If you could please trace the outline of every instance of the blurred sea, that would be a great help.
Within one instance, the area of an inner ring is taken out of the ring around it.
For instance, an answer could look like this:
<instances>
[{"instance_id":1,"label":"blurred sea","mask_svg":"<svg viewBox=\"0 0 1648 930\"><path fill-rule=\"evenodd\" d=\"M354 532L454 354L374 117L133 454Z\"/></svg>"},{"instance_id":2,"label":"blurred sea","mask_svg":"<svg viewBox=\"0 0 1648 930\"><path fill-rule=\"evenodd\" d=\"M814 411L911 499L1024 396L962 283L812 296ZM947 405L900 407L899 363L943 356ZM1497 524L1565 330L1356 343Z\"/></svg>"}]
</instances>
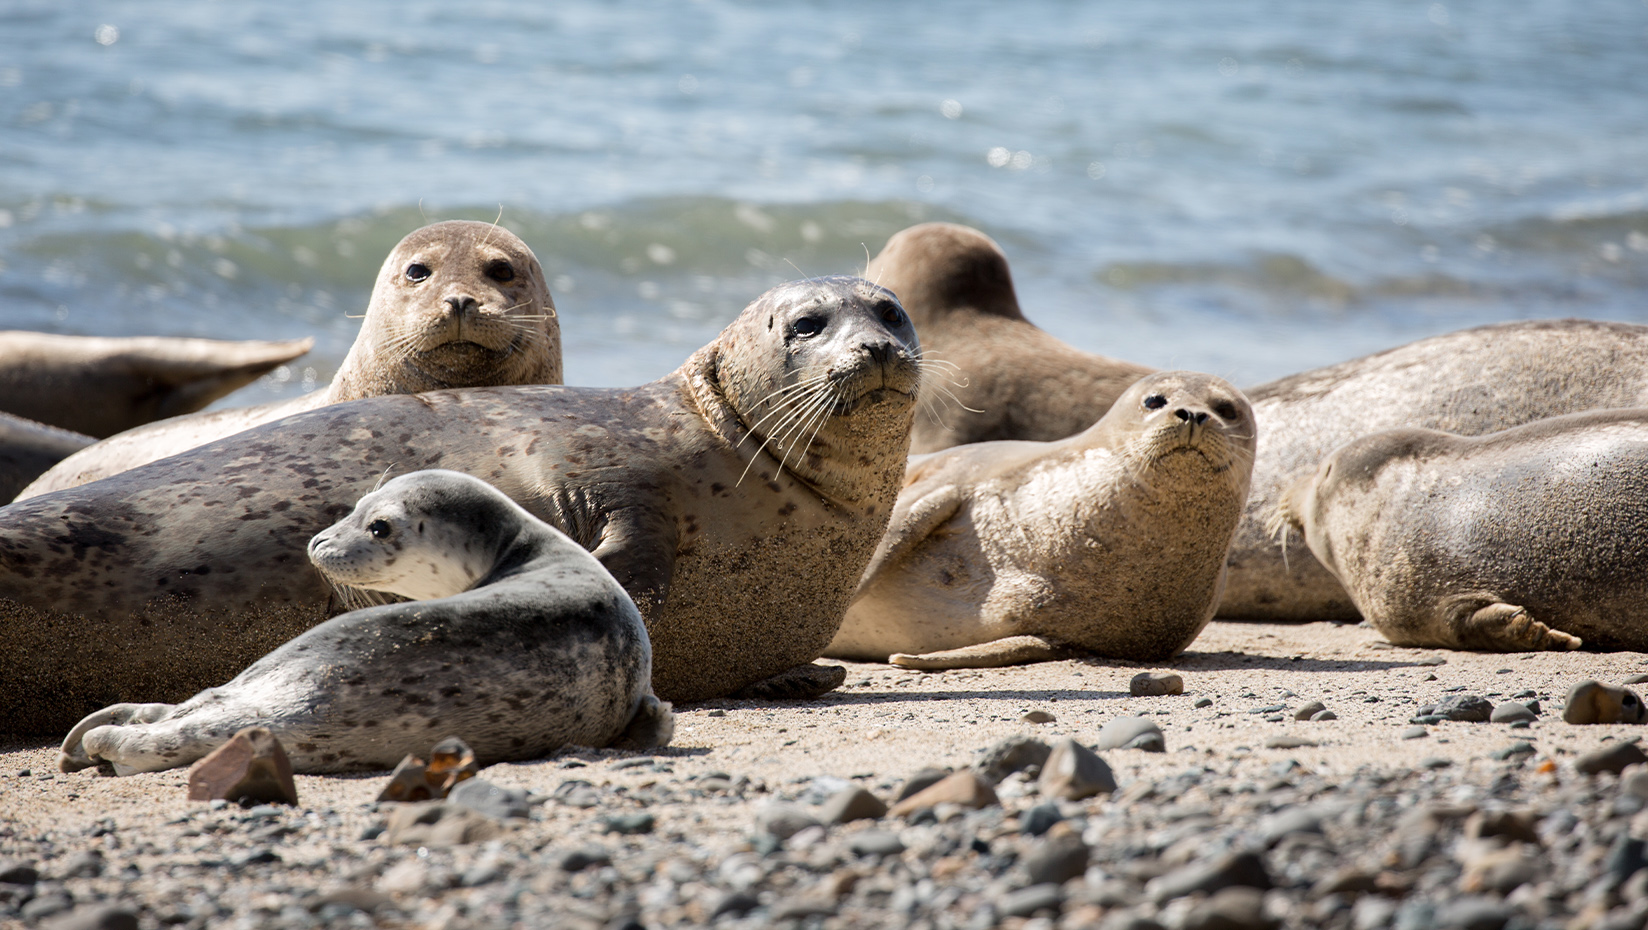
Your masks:
<instances>
[{"instance_id":1,"label":"blurred sea","mask_svg":"<svg viewBox=\"0 0 1648 930\"><path fill-rule=\"evenodd\" d=\"M768 285L797 276L857 271L895 230L938 218L980 226L1006 249L1029 317L1076 346L1153 365L1211 370L1246 385L1469 324L1566 315L1648 322L1648 0L1357 2L1194 0L1161 4L1031 1L1017 3L495 2L75 2L12 0L0 15L0 328L232 338L319 337L310 357L232 399L246 404L327 382L352 340L378 266L396 239L427 220L498 217L538 252L561 310L569 384L632 385L666 374Z\"/></svg>"}]
</instances>

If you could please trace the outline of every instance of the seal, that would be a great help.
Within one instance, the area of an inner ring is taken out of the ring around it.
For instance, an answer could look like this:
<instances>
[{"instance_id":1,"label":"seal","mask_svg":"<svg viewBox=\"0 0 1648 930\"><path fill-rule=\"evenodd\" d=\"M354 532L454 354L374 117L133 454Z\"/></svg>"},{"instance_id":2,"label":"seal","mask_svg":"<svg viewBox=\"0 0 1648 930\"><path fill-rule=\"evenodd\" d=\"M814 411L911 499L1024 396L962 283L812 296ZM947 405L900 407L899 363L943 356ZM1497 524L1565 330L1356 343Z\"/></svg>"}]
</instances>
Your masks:
<instances>
[{"instance_id":1,"label":"seal","mask_svg":"<svg viewBox=\"0 0 1648 930\"><path fill-rule=\"evenodd\" d=\"M477 388L368 398L311 410L94 483L26 500L0 510L0 680L0 722L24 732L65 732L87 712L133 698L174 702L222 681L342 606L304 558L303 542L347 512L384 474L443 467L480 477L594 553L638 604L652 637L654 690L664 700L684 702L729 694L818 658L832 637L883 531L902 482L919 378L919 343L894 295L859 278L820 278L780 285L757 298L713 341L660 381L629 389L577 389L555 386Z\"/></svg>"},{"instance_id":2,"label":"seal","mask_svg":"<svg viewBox=\"0 0 1648 930\"><path fill-rule=\"evenodd\" d=\"M897 232L869 264L865 276L895 292L917 327L926 359L921 392L924 410L912 429L912 453L927 453L967 443L1009 439L1051 441L1081 432L1097 421L1129 386L1155 369L1077 350L1029 322L1020 309L1007 259L996 243L974 228L948 223L926 223Z\"/></svg>"},{"instance_id":3,"label":"seal","mask_svg":"<svg viewBox=\"0 0 1648 930\"><path fill-rule=\"evenodd\" d=\"M25 489L18 499L84 484L292 414L363 397L475 386L562 383L560 326L541 266L529 247L514 234L490 223L446 220L417 229L400 241L381 266L360 332L328 389L290 400L177 418L132 430L70 457Z\"/></svg>"},{"instance_id":4,"label":"seal","mask_svg":"<svg viewBox=\"0 0 1648 930\"><path fill-rule=\"evenodd\" d=\"M1281 621L1354 621L1359 615L1348 593L1289 529L1278 539L1268 530L1284 492L1311 473L1331 450L1360 436L1402 427L1437 429L1461 435L1482 435L1554 416L1600 408L1648 406L1648 327L1619 323L1559 320L1496 324L1433 337L1369 356L1277 380L1248 391L1263 442L1258 449L1251 496L1230 553L1230 576L1217 616L1230 619Z\"/></svg>"},{"instance_id":5,"label":"seal","mask_svg":"<svg viewBox=\"0 0 1648 930\"><path fill-rule=\"evenodd\" d=\"M8 501L38 476L66 457L96 442L95 438L6 413L0 412L0 501Z\"/></svg>"},{"instance_id":6,"label":"seal","mask_svg":"<svg viewBox=\"0 0 1648 930\"><path fill-rule=\"evenodd\" d=\"M310 350L313 339L273 341L226 341L192 338L148 337L87 337L24 331L0 331L0 411L100 439L156 420L192 413Z\"/></svg>"},{"instance_id":7,"label":"seal","mask_svg":"<svg viewBox=\"0 0 1648 930\"><path fill-rule=\"evenodd\" d=\"M1225 556L1247 497L1256 441L1252 413L1243 393L1215 376L1175 370L1146 376L1126 391L1097 423L1074 437L1050 443L996 442L965 446L913 461L890 524L827 655L926 669L994 666L1080 654L1141 661L1163 660L1186 647L1211 619L1223 584Z\"/></svg>"},{"instance_id":8,"label":"seal","mask_svg":"<svg viewBox=\"0 0 1648 930\"><path fill-rule=\"evenodd\" d=\"M1295 484L1281 499L1281 518L1302 533L1312 553L1342 583L1362 615L1394 644L1494 651L1567 650L1584 644L1611 649L1648 650L1648 557L1639 541L1648 529L1648 409L1598 410L1555 417L1479 437L1464 437L1428 429L1394 429L1357 439L1328 454L1314 474Z\"/></svg>"},{"instance_id":9,"label":"seal","mask_svg":"<svg viewBox=\"0 0 1648 930\"><path fill-rule=\"evenodd\" d=\"M403 757L426 749L432 732L460 734L482 763L539 758L565 745L647 747L667 745L673 729L672 713L650 692L651 646L639 613L630 597L591 554L476 477L431 469L398 477L363 498L348 517L313 537L307 551L313 563L331 583L393 594L414 600L357 610L328 620L261 658L223 687L208 689L180 704L123 704L98 711L76 725L63 743L59 767L66 772L103 764L122 775L180 767L207 755L245 726L267 726L287 749L295 771L314 773L391 768Z\"/></svg>"}]
</instances>

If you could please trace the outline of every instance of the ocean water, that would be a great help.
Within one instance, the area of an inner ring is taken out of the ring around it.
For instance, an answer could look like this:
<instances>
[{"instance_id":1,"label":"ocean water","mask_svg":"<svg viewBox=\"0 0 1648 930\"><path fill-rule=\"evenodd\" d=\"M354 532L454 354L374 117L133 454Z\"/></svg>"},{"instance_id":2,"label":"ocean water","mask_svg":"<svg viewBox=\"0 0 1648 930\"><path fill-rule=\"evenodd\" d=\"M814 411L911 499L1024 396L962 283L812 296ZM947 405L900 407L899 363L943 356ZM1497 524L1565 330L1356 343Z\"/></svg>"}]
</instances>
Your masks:
<instances>
[{"instance_id":1,"label":"ocean water","mask_svg":"<svg viewBox=\"0 0 1648 930\"><path fill-rule=\"evenodd\" d=\"M224 338L318 337L314 353L232 398L251 403L325 384L351 343L379 263L397 238L428 220L495 217L534 247L551 279L562 320L569 384L625 386L665 375L771 283L807 275L858 271L893 231L922 220L947 219L983 228L1007 250L1028 316L1077 346L1153 365L1209 370L1246 385L1460 327L1511 319L1574 316L1648 322L1648 0L1380 2L977 3L529 2L76 2L13 0L0 14L0 326L72 333L197 335Z\"/></svg>"}]
</instances>

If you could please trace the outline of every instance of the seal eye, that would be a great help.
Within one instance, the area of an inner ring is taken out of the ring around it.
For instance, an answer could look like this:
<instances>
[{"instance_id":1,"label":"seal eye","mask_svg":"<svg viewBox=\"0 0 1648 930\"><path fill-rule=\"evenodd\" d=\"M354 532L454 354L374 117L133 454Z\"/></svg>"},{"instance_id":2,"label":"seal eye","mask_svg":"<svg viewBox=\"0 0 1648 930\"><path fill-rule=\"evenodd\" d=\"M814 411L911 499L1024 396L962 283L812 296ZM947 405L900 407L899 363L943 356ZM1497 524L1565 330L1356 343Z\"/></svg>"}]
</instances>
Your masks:
<instances>
[{"instance_id":1,"label":"seal eye","mask_svg":"<svg viewBox=\"0 0 1648 930\"><path fill-rule=\"evenodd\" d=\"M1164 395L1154 394L1146 397L1143 401L1143 405L1146 409L1153 410L1160 409L1165 406L1167 402Z\"/></svg>"},{"instance_id":2,"label":"seal eye","mask_svg":"<svg viewBox=\"0 0 1648 930\"><path fill-rule=\"evenodd\" d=\"M369 534L376 539L386 539L392 534L392 528L388 521L381 519L377 519L369 523L366 528Z\"/></svg>"},{"instance_id":3,"label":"seal eye","mask_svg":"<svg viewBox=\"0 0 1648 930\"><path fill-rule=\"evenodd\" d=\"M1220 418L1228 421L1235 420L1238 416L1237 410L1233 404L1228 402L1220 402L1214 405L1213 410Z\"/></svg>"},{"instance_id":4,"label":"seal eye","mask_svg":"<svg viewBox=\"0 0 1648 930\"><path fill-rule=\"evenodd\" d=\"M811 337L823 331L824 323L821 318L814 316L806 316L795 322L793 329L794 334L801 337Z\"/></svg>"},{"instance_id":5,"label":"seal eye","mask_svg":"<svg viewBox=\"0 0 1648 930\"><path fill-rule=\"evenodd\" d=\"M415 262L408 266L405 272L406 278L414 283L420 283L431 276L431 270L424 264Z\"/></svg>"},{"instance_id":6,"label":"seal eye","mask_svg":"<svg viewBox=\"0 0 1648 930\"><path fill-rule=\"evenodd\" d=\"M889 302L881 305L880 310L880 316L882 321L890 326L896 326L902 324L904 320L904 314L898 305Z\"/></svg>"},{"instance_id":7,"label":"seal eye","mask_svg":"<svg viewBox=\"0 0 1648 930\"><path fill-rule=\"evenodd\" d=\"M495 281L502 283L506 283L513 280L515 276L515 272L511 264L504 260L495 260L488 263L484 269L486 276Z\"/></svg>"}]
</instances>

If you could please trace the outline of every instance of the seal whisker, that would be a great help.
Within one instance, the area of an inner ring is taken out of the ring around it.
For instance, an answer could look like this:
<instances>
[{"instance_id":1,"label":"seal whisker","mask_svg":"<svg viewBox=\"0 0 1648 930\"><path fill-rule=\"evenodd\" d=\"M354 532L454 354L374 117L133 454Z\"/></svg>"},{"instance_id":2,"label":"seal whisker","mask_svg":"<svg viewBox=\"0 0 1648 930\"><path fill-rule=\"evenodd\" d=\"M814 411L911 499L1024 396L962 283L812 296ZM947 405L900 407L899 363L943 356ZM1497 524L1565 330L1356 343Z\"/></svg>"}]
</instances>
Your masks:
<instances>
[{"instance_id":1,"label":"seal whisker","mask_svg":"<svg viewBox=\"0 0 1648 930\"><path fill-rule=\"evenodd\" d=\"M739 487L754 463L784 427L805 412L806 397L799 402L794 404L788 403L773 412L785 411L785 415L779 421L763 438L761 443L754 452L735 485ZM756 435L753 425L745 436ZM770 414L759 423L763 422L775 414ZM742 445L743 439L738 444Z\"/></svg>"}]
</instances>

